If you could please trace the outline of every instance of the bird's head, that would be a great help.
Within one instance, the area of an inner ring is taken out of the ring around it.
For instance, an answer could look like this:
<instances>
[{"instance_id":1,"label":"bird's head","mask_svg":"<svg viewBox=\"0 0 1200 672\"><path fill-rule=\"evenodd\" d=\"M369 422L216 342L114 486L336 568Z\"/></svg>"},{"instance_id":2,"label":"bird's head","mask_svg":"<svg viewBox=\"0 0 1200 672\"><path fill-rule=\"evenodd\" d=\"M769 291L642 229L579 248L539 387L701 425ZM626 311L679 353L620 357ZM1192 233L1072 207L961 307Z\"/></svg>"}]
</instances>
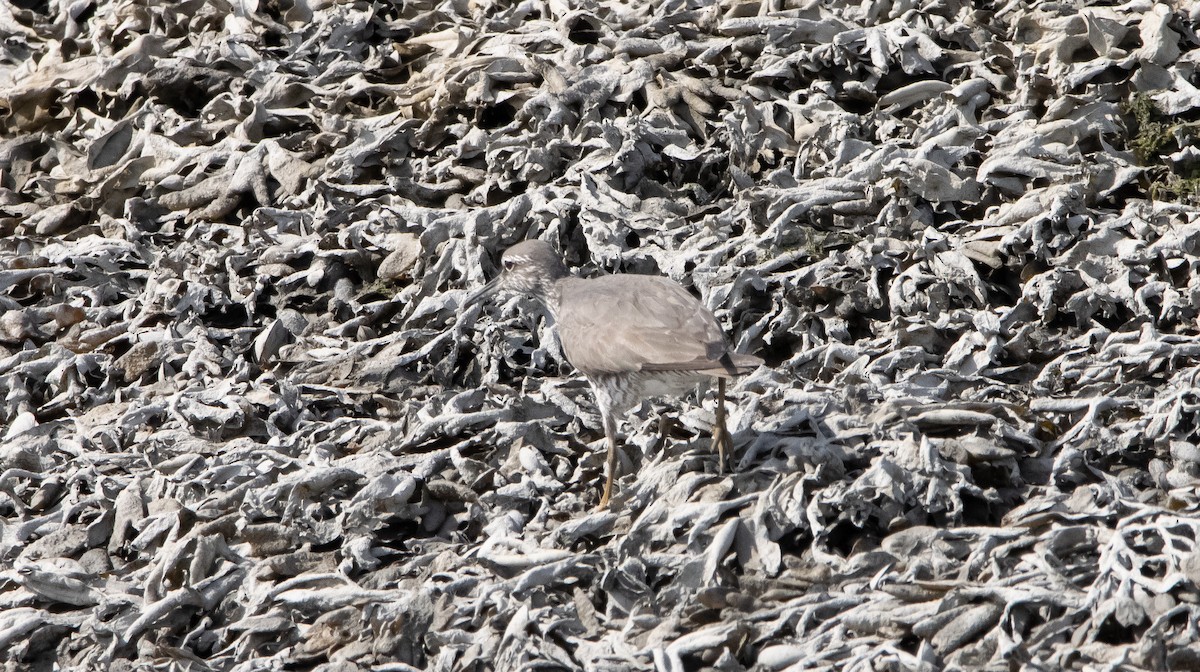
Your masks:
<instances>
[{"instance_id":1,"label":"bird's head","mask_svg":"<svg viewBox=\"0 0 1200 672\"><path fill-rule=\"evenodd\" d=\"M521 294L533 296L545 302L555 282L569 274L560 256L548 243L538 240L528 240L517 244L507 249L501 256L501 274L481 288L468 296L464 304L468 306L496 294Z\"/></svg>"}]
</instances>

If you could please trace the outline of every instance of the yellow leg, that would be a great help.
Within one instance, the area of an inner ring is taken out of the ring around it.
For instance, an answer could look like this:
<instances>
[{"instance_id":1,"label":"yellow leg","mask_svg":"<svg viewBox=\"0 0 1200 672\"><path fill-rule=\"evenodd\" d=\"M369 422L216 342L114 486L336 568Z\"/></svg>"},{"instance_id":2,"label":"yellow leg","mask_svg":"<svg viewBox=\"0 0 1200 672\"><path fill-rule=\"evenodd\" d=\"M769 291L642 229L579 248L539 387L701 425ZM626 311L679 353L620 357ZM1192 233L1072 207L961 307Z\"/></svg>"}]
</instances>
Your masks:
<instances>
[{"instance_id":1,"label":"yellow leg","mask_svg":"<svg viewBox=\"0 0 1200 672\"><path fill-rule=\"evenodd\" d=\"M606 479L601 499L596 510L604 510L609 507L617 466L617 452L616 423L608 417L603 417L607 442Z\"/></svg>"},{"instance_id":2,"label":"yellow leg","mask_svg":"<svg viewBox=\"0 0 1200 672\"><path fill-rule=\"evenodd\" d=\"M732 438L729 433L726 426L725 399L725 378L718 378L718 389L716 413L716 421L713 429L712 444L718 455L718 468L719 474L724 475L727 459L727 453L732 453Z\"/></svg>"}]
</instances>

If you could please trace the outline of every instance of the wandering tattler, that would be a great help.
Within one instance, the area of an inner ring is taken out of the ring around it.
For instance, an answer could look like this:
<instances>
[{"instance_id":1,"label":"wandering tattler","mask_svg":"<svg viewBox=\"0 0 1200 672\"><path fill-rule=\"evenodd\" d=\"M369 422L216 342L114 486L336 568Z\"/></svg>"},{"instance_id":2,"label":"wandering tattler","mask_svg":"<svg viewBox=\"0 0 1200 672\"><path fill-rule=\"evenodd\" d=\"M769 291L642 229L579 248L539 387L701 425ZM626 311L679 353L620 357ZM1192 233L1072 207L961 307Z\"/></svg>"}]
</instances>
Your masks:
<instances>
[{"instance_id":1,"label":"wandering tattler","mask_svg":"<svg viewBox=\"0 0 1200 672\"><path fill-rule=\"evenodd\" d=\"M627 274L584 279L573 276L550 245L537 239L516 244L502 253L502 274L467 298L466 306L497 293L517 293L535 297L547 308L553 318L566 360L589 379L602 417L607 443L607 477L598 509L608 507L615 475L618 419L645 398L682 395L712 377L718 379L718 395L713 440L722 473L731 441L725 422L725 378L750 373L764 361L758 357L734 353L711 312L682 286L665 277Z\"/></svg>"}]
</instances>

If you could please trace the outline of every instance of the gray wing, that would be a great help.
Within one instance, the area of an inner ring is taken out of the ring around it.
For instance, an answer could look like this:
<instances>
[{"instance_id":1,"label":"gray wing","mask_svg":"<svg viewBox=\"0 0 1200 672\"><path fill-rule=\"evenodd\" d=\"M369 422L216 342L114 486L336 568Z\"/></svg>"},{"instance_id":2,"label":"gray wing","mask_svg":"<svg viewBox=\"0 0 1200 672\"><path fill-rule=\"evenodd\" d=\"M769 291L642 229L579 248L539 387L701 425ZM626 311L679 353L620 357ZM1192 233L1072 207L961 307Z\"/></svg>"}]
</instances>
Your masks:
<instances>
[{"instance_id":1,"label":"gray wing","mask_svg":"<svg viewBox=\"0 0 1200 672\"><path fill-rule=\"evenodd\" d=\"M723 375L736 373L725 337L712 314L684 288L668 278L636 275L617 275L591 279L569 279L563 281L557 326L565 355L572 365L584 373L612 373L644 370L673 371L693 371Z\"/></svg>"}]
</instances>

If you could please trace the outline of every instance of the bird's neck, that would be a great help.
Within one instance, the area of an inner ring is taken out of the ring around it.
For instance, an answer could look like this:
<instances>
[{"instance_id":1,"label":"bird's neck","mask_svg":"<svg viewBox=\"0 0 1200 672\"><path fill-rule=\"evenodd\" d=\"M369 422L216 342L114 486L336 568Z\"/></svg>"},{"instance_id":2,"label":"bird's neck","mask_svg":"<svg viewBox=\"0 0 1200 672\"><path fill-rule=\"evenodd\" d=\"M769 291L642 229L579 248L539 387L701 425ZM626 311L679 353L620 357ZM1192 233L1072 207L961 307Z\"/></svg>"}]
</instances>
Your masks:
<instances>
[{"instance_id":1,"label":"bird's neck","mask_svg":"<svg viewBox=\"0 0 1200 672\"><path fill-rule=\"evenodd\" d=\"M564 281L571 276L565 276L548 280L543 287L541 292L538 293L537 297L551 314L556 323L558 320Z\"/></svg>"}]
</instances>

